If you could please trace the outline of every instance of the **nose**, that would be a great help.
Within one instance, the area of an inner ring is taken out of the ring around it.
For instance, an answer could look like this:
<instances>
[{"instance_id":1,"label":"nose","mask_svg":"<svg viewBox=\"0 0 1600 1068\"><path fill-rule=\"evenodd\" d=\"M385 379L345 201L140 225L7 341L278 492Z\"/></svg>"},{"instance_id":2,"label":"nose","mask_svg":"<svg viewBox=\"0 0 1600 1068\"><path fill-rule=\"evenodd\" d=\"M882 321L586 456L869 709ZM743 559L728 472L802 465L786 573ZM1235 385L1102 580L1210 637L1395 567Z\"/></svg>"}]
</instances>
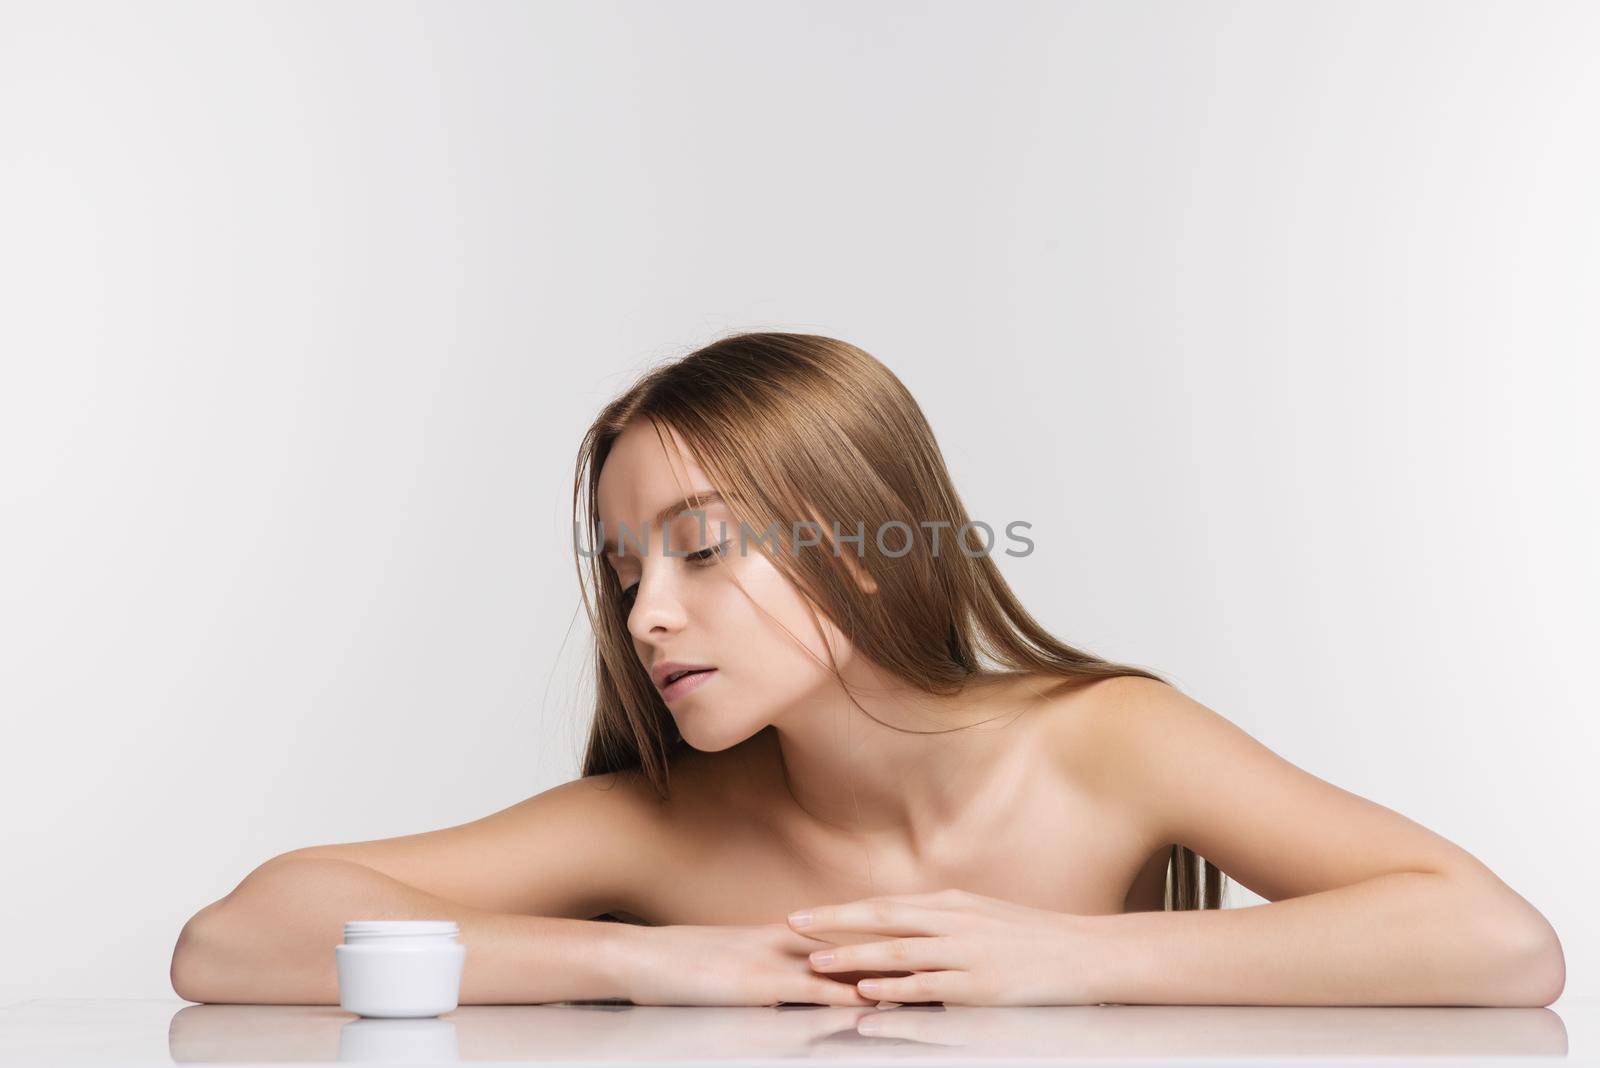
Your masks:
<instances>
[{"instance_id":1,"label":"nose","mask_svg":"<svg viewBox=\"0 0 1600 1068\"><path fill-rule=\"evenodd\" d=\"M648 644L681 631L686 622L686 612L672 585L671 576L663 570L646 568L639 581L627 623L629 631L636 640Z\"/></svg>"}]
</instances>

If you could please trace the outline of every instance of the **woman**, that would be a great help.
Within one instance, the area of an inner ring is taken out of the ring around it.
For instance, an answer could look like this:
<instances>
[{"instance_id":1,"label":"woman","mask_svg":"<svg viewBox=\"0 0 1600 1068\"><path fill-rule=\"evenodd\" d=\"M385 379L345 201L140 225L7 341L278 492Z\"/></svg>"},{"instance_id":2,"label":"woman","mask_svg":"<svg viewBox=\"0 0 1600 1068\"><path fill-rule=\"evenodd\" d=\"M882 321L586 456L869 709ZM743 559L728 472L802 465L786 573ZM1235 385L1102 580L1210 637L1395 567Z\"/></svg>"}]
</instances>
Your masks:
<instances>
[{"instance_id":1,"label":"woman","mask_svg":"<svg viewBox=\"0 0 1600 1068\"><path fill-rule=\"evenodd\" d=\"M312 847L274 858L186 926L173 962L174 988L193 1001L336 1001L328 943L349 916L456 918L468 947L462 1003L624 997L645 1004L1102 1003L1548 1005L1565 984L1561 945L1544 917L1470 854L1412 821L1299 770L1147 669L1108 662L1055 640L1017 603L991 556L1031 542L1009 523L1004 541L966 515L923 414L900 381L872 356L843 341L800 334L748 333L726 338L652 371L603 410L582 441L574 490L575 538L584 598L596 638L596 709L581 777L468 825L383 841ZM1223 871L1272 903L1222 910Z\"/></svg>"},{"instance_id":2,"label":"woman","mask_svg":"<svg viewBox=\"0 0 1600 1068\"><path fill-rule=\"evenodd\" d=\"M1055 640L1019 605L964 511L926 420L903 384L872 356L845 342L811 335L755 333L726 338L650 373L604 410L582 443L575 494L596 645L596 708L583 773L639 775L676 810L677 830L699 850L698 876L638 888L636 917L655 924L754 924L787 914L793 932L829 942L808 958L820 975L897 974L856 984L868 998L1024 1004L1091 1000L1319 1004L1548 1004L1564 982L1560 945L1544 918L1469 854L1404 817L1301 772L1147 670L1108 662ZM1139 914L1220 909L1224 877L1206 856L1275 905L1208 915ZM685 666L710 669L667 684Z\"/></svg>"}]
</instances>

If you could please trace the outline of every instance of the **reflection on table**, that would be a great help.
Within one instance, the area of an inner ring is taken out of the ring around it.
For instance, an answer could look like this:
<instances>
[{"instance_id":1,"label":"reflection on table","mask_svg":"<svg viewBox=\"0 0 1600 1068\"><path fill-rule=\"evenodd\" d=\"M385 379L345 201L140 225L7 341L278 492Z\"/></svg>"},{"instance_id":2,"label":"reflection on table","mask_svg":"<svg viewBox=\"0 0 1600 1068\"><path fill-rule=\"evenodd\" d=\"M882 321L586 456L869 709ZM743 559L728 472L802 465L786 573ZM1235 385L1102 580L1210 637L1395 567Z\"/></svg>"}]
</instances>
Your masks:
<instances>
[{"instance_id":1,"label":"reflection on table","mask_svg":"<svg viewBox=\"0 0 1600 1068\"><path fill-rule=\"evenodd\" d=\"M169 1051L174 1062L668 1060L688 1054L718 1058L872 1057L969 1060L1001 1058L1166 1059L1271 1057L1358 1058L1383 1057L1534 1057L1567 1055L1567 1034L1562 1018L1551 1009L1150 1006L1094 1006L987 1008L932 1005L870 1009L794 1006L767 1008L666 1007L571 1003L527 1006L464 1006L439 1018L416 1020L361 1019L334 1006L188 1005L170 1018Z\"/></svg>"}]
</instances>

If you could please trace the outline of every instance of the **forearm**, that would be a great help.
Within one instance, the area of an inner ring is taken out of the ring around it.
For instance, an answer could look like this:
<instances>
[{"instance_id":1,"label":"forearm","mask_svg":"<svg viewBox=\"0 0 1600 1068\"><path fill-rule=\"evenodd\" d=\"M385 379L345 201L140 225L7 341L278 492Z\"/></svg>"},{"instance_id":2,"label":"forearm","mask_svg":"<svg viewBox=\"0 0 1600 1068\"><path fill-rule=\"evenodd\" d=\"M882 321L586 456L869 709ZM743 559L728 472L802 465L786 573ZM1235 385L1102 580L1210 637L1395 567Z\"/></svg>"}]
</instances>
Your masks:
<instances>
[{"instance_id":1,"label":"forearm","mask_svg":"<svg viewBox=\"0 0 1600 1068\"><path fill-rule=\"evenodd\" d=\"M1096 969L1105 976L1098 1000L1110 1003L1304 1005L1546 1005L1560 993L1565 969L1553 932L1543 939L1525 904L1506 891L1436 873L1393 873L1340 888L1241 909L1150 912L1084 917L1099 949Z\"/></svg>"},{"instance_id":2,"label":"forearm","mask_svg":"<svg viewBox=\"0 0 1600 1068\"><path fill-rule=\"evenodd\" d=\"M231 895L197 915L184 929L174 954L172 976L176 993L191 1001L235 1003L337 1004L339 999L334 947L343 940L343 923L350 919L453 919L466 949L460 1003L465 1004L534 1003L622 996L622 948L632 933L623 924L488 912L437 897L354 862L324 858L287 858L258 867Z\"/></svg>"}]
</instances>

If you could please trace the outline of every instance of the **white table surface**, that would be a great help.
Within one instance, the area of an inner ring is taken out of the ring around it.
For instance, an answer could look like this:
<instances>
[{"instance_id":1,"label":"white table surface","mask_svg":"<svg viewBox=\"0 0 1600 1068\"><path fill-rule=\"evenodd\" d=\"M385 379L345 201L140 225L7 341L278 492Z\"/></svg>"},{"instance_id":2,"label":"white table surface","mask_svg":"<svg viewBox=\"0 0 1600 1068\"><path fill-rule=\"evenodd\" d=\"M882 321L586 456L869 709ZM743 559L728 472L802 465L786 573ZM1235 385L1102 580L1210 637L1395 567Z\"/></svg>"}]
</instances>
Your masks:
<instances>
[{"instance_id":1,"label":"white table surface","mask_svg":"<svg viewBox=\"0 0 1600 1068\"><path fill-rule=\"evenodd\" d=\"M1036 1008L905 1006L884 1009L655 1007L611 1004L468 1006L429 1020L366 1020L333 1006L197 1005L174 999L36 999L0 1008L0 1065L142 1066L181 1063L253 1064L502 1062L520 1064L655 1064L671 1061L775 1066L803 1058L859 1064L1024 1064L1209 1065L1294 1058L1298 1067L1471 1061L1478 1068L1551 1063L1600 1065L1600 999L1562 999L1548 1009L1169 1006L1079 1006ZM856 1022L875 1015L886 1026L882 1035L859 1034Z\"/></svg>"}]
</instances>

